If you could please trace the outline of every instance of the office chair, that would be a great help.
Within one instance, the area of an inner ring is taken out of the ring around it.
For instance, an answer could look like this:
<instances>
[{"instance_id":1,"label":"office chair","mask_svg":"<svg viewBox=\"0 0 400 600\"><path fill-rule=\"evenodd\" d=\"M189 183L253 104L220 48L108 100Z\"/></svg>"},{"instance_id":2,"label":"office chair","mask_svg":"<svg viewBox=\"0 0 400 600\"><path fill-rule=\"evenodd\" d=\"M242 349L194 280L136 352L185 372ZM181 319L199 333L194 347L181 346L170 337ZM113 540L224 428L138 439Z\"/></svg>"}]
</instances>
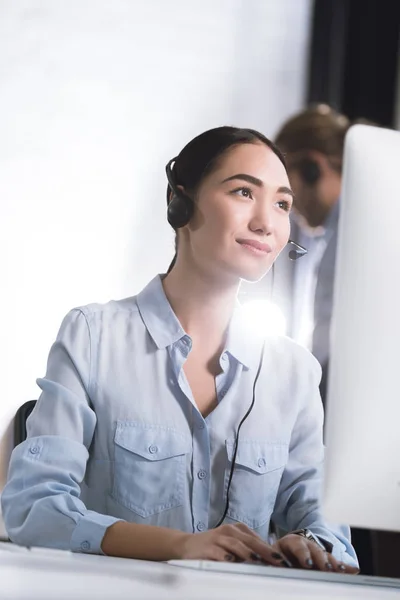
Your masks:
<instances>
[{"instance_id":1,"label":"office chair","mask_svg":"<svg viewBox=\"0 0 400 600\"><path fill-rule=\"evenodd\" d=\"M36 400L32 400L24 403L17 411L14 420L14 447L18 445L23 442L26 438L27 434L26 427L26 421L33 409L36 403Z\"/></svg>"},{"instance_id":2,"label":"office chair","mask_svg":"<svg viewBox=\"0 0 400 600\"><path fill-rule=\"evenodd\" d=\"M14 418L14 448L25 440L27 435L26 426L26 421L33 409L36 403L36 400L32 400L24 403L17 411ZM11 543L11 540L7 537L0 536L0 542L4 543L6 542Z\"/></svg>"}]
</instances>

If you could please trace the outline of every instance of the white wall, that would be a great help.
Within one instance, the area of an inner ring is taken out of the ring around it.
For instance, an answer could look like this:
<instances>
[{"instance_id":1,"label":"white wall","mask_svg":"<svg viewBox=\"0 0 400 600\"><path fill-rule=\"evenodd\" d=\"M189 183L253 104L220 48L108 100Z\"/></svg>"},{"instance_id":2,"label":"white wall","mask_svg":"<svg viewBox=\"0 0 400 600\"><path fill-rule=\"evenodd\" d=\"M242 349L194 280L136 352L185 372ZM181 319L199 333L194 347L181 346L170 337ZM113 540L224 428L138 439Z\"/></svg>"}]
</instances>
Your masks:
<instances>
[{"instance_id":1,"label":"white wall","mask_svg":"<svg viewBox=\"0 0 400 600\"><path fill-rule=\"evenodd\" d=\"M48 351L64 314L73 306L93 301L102 301L136 293L155 273L165 270L173 254L173 236L166 222L164 165L191 137L210 127L226 124L255 127L272 136L282 121L302 105L311 0L109 0L1 0L0 7L0 355L1 384L0 415L0 490L4 479L11 444L10 423L19 404L38 396L35 378L44 374Z\"/></svg>"}]
</instances>

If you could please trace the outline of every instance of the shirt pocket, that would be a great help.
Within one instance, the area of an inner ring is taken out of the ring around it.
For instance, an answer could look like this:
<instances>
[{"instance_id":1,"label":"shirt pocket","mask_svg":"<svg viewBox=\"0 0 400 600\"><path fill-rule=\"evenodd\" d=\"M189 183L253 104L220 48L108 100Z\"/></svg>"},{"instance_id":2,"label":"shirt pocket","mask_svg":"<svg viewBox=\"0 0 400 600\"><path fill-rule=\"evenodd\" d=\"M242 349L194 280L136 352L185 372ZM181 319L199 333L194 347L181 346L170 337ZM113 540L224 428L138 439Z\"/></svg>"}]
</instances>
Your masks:
<instances>
[{"instance_id":1,"label":"shirt pocket","mask_svg":"<svg viewBox=\"0 0 400 600\"><path fill-rule=\"evenodd\" d=\"M239 441L238 448L229 496L229 502L228 517L234 520L242 522L255 530L269 520L273 510L283 472L288 459L288 444L282 443L268 443L244 439ZM228 463L225 473L225 498L226 496L235 444L234 440L226 440L226 447Z\"/></svg>"},{"instance_id":2,"label":"shirt pocket","mask_svg":"<svg viewBox=\"0 0 400 600\"><path fill-rule=\"evenodd\" d=\"M114 478L112 495L115 500L132 511L145 518L160 512L182 505L184 497L186 465L186 455L192 450L192 443L191 438L171 429L160 426L152 425L129 421L118 421L115 433L114 442L115 449Z\"/></svg>"}]
</instances>

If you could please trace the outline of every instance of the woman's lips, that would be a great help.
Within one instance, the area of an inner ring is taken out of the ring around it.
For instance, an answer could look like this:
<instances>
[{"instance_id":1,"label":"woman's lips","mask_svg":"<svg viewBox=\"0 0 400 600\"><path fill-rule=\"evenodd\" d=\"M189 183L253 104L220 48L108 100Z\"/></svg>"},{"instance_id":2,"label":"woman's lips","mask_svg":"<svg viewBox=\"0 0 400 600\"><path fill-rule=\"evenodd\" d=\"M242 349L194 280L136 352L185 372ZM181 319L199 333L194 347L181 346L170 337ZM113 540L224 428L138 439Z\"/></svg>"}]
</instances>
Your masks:
<instances>
[{"instance_id":1,"label":"woman's lips","mask_svg":"<svg viewBox=\"0 0 400 600\"><path fill-rule=\"evenodd\" d=\"M272 252L272 247L268 244L262 243L256 240L246 239L240 239L236 241L242 246L242 247L256 255L260 256L264 256Z\"/></svg>"}]
</instances>

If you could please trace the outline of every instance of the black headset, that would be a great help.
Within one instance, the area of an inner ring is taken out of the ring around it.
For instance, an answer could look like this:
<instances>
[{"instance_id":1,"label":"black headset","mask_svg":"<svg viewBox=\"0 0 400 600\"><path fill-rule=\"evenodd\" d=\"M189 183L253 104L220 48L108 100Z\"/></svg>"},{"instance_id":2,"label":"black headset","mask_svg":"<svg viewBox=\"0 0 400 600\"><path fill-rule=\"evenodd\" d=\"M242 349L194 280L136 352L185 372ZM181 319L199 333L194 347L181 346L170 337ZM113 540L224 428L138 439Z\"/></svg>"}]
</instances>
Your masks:
<instances>
[{"instance_id":1,"label":"black headset","mask_svg":"<svg viewBox=\"0 0 400 600\"><path fill-rule=\"evenodd\" d=\"M192 199L186 194L179 189L172 170L172 164L177 160L177 156L169 161L166 167L166 173L168 182L167 197L168 208L167 209L167 215L168 223L172 226L174 230L181 228L188 224L194 212L194 204ZM296 260L307 253L307 249L293 241L289 239L287 243L292 245L297 249L289 251L289 259ZM312 162L319 171L319 167L317 163Z\"/></svg>"},{"instance_id":2,"label":"black headset","mask_svg":"<svg viewBox=\"0 0 400 600\"><path fill-rule=\"evenodd\" d=\"M171 165L178 159L176 158L171 159L166 166L166 173L168 182L167 199L168 206L167 211L167 218L169 223L175 230L183 227L188 224L194 212L194 204L191 198L180 190L174 176Z\"/></svg>"}]
</instances>

